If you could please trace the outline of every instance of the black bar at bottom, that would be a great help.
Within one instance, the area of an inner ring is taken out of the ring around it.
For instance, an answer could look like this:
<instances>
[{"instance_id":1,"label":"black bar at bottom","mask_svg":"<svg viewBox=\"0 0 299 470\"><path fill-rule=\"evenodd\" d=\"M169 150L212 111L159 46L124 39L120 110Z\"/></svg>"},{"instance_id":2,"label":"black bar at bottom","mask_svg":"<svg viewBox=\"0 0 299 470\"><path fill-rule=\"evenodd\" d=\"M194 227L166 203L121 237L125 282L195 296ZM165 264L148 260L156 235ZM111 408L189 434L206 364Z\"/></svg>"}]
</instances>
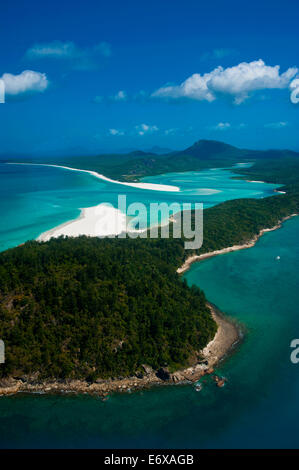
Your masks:
<instances>
[{"instance_id":1,"label":"black bar at bottom","mask_svg":"<svg viewBox=\"0 0 299 470\"><path fill-rule=\"evenodd\" d=\"M72 449L66 450L52 449L6 449L0 451L0 456L1 468L11 468L11 464L36 464L40 467L46 465L69 464L73 462L77 465L88 465L91 458L95 462L97 468L116 466L130 468L140 468L145 466L158 466L164 468L171 466L179 466L186 465L190 467L198 466L208 464L220 464L224 463L231 464L241 464L240 459L245 457L251 461L261 461L284 458L284 460L289 457L295 458L299 456L299 449L239 449L209 450L187 449L176 450L166 449L154 450L148 449L144 450L136 449L100 449L96 450Z\"/></svg>"}]
</instances>

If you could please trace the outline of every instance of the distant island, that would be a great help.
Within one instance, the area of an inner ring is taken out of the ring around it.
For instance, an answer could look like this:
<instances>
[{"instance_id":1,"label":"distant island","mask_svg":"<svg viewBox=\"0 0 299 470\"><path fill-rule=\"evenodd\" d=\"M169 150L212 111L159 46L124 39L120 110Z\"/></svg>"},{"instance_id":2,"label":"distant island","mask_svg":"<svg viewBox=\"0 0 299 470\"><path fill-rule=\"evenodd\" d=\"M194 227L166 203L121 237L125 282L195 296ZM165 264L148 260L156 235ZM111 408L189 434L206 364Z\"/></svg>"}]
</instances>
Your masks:
<instances>
[{"instance_id":1,"label":"distant island","mask_svg":"<svg viewBox=\"0 0 299 470\"><path fill-rule=\"evenodd\" d=\"M159 147L157 153L153 153L154 147L148 151L135 150L125 154L104 154L92 156L88 155L75 156L47 157L28 157L24 158L18 157L14 161L19 161L39 163L46 163L70 166L83 169L96 171L110 178L116 179L120 181L137 181L146 176L151 176L171 172L176 172L197 171L208 168L230 166L238 162L254 162L259 161L268 162L279 161L280 159L289 160L299 160L299 153L289 150L251 150L241 149L223 142L211 140L200 140L184 150L161 153ZM3 156L2 161L8 161Z\"/></svg>"}]
</instances>

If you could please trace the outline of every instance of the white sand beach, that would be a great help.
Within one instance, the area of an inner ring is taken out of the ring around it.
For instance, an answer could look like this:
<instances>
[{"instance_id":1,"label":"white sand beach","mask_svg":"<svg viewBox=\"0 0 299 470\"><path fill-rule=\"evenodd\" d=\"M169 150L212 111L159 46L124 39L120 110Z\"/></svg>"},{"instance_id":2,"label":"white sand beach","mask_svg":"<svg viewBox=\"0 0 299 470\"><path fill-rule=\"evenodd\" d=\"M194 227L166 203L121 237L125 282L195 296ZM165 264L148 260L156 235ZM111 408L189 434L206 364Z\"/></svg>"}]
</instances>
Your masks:
<instances>
[{"instance_id":1,"label":"white sand beach","mask_svg":"<svg viewBox=\"0 0 299 470\"><path fill-rule=\"evenodd\" d=\"M65 236L76 237L81 235L92 236L114 236L127 231L127 225L128 219L126 215L108 203L102 203L96 206L85 208L81 208L81 213L79 217L73 220L69 221L41 234L37 239L39 241L47 241L51 238L57 238L61 236ZM176 192L181 191L179 187L175 186L150 183L129 183L116 181L106 177L94 171L88 170L84 170L65 166L50 164L44 164L7 162L7 164L18 165L27 165L42 166L66 169L66 170L87 173L100 179L112 183L121 185L134 187L146 190L164 191L171 192Z\"/></svg>"},{"instance_id":2,"label":"white sand beach","mask_svg":"<svg viewBox=\"0 0 299 470\"><path fill-rule=\"evenodd\" d=\"M74 171L80 172L87 173L100 179L111 183L143 189L148 190L162 191L173 192L179 192L180 188L176 186L159 184L153 183L134 183L122 182L108 178L101 174L95 171L89 170L80 169L66 166L52 164L24 163L15 163L9 162L6 164L21 165L27 165L42 166L58 168Z\"/></svg>"},{"instance_id":3,"label":"white sand beach","mask_svg":"<svg viewBox=\"0 0 299 470\"><path fill-rule=\"evenodd\" d=\"M92 236L101 236L118 235L127 230L127 216L120 211L109 204L103 203L96 206L81 209L81 214L77 219L69 221L41 234L37 239L39 241L45 241L62 236L76 237L81 235Z\"/></svg>"},{"instance_id":4,"label":"white sand beach","mask_svg":"<svg viewBox=\"0 0 299 470\"><path fill-rule=\"evenodd\" d=\"M246 180L246 182L251 183L260 183L264 184L265 182L264 181L252 180Z\"/></svg>"}]
</instances>

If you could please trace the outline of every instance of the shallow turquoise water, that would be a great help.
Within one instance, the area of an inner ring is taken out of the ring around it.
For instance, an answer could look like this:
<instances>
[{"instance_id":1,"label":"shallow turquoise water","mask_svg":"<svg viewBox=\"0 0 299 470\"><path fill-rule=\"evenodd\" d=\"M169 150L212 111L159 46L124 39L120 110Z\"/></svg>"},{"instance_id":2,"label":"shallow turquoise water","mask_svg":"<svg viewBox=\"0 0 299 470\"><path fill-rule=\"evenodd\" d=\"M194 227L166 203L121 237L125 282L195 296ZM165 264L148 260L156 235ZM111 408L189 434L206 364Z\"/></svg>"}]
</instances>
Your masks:
<instances>
[{"instance_id":1,"label":"shallow turquoise water","mask_svg":"<svg viewBox=\"0 0 299 470\"><path fill-rule=\"evenodd\" d=\"M212 258L193 265L185 275L189 284L197 284L205 291L207 298L229 315L245 326L247 331L244 340L234 355L220 365L218 372L228 377L228 384L222 389L218 389L208 377L201 392L196 392L193 386L182 386L162 387L132 394L112 395L108 401L104 402L97 398L86 396L71 396L21 395L0 398L0 447L125 447L129 448L143 447L214 448L225 447L299 447L299 407L297 401L299 390L299 366L290 362L290 341L299 337L298 293L299 275L299 248L298 244L299 216L286 222L281 229L264 235L253 248Z\"/></svg>"},{"instance_id":2,"label":"shallow turquoise water","mask_svg":"<svg viewBox=\"0 0 299 470\"><path fill-rule=\"evenodd\" d=\"M81 208L94 206L104 202L110 203L117 207L119 193L127 196L127 205L137 201L148 207L151 202L186 203L202 202L205 208L226 200L241 197L264 197L272 193L278 185L251 183L231 179L232 173L226 170L211 170L203 172L177 173L146 179L154 182L174 185L183 188L181 193L143 190L100 180L88 174L58 168L28 165L9 165L0 163L0 210L1 216L0 239L0 251L20 244L30 239L34 239L44 232L78 216Z\"/></svg>"}]
</instances>

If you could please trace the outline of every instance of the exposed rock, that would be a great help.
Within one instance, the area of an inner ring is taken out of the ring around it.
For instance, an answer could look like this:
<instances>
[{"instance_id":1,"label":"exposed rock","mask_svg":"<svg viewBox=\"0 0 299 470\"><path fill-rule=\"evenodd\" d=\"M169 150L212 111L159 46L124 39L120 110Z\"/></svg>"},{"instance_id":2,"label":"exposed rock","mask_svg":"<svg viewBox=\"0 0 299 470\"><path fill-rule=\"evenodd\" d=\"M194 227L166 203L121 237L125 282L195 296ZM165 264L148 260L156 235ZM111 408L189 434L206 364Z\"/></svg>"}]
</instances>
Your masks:
<instances>
[{"instance_id":1,"label":"exposed rock","mask_svg":"<svg viewBox=\"0 0 299 470\"><path fill-rule=\"evenodd\" d=\"M142 364L142 368L143 368L146 375L149 375L153 373L153 369L149 366L144 364Z\"/></svg>"},{"instance_id":2,"label":"exposed rock","mask_svg":"<svg viewBox=\"0 0 299 470\"><path fill-rule=\"evenodd\" d=\"M17 393L20 389L22 383L20 380L16 380L12 378L8 378L10 379L4 379L0 380L0 395L5 395Z\"/></svg>"},{"instance_id":3,"label":"exposed rock","mask_svg":"<svg viewBox=\"0 0 299 470\"><path fill-rule=\"evenodd\" d=\"M216 375L214 376L214 380L217 386L221 388L222 387L224 386L227 380L225 377L220 377Z\"/></svg>"},{"instance_id":4,"label":"exposed rock","mask_svg":"<svg viewBox=\"0 0 299 470\"><path fill-rule=\"evenodd\" d=\"M217 383L218 388L219 387L223 387L225 384L225 380L221 379L223 380L219 380Z\"/></svg>"},{"instance_id":5,"label":"exposed rock","mask_svg":"<svg viewBox=\"0 0 299 470\"><path fill-rule=\"evenodd\" d=\"M161 368L157 371L156 376L159 378L164 381L166 381L170 380L171 376L169 370L166 368Z\"/></svg>"},{"instance_id":6,"label":"exposed rock","mask_svg":"<svg viewBox=\"0 0 299 470\"><path fill-rule=\"evenodd\" d=\"M184 375L180 372L177 372L172 374L172 379L174 383L176 383L184 381L185 379Z\"/></svg>"},{"instance_id":7,"label":"exposed rock","mask_svg":"<svg viewBox=\"0 0 299 470\"><path fill-rule=\"evenodd\" d=\"M208 360L200 360L198 363L198 364L203 365L204 365L208 366L209 362L208 364Z\"/></svg>"}]
</instances>

